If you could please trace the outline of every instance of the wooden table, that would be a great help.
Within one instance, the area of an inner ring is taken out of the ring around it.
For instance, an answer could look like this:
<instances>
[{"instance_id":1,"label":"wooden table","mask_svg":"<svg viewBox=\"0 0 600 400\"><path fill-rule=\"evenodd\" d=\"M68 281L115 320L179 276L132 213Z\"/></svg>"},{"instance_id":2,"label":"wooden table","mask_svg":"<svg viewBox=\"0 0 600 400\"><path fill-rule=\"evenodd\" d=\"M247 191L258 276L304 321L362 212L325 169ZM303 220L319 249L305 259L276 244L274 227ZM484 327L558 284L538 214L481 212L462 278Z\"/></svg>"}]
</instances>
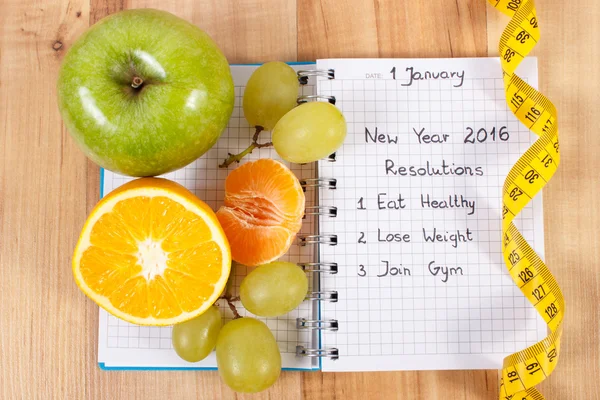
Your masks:
<instances>
[{"instance_id":1,"label":"wooden table","mask_svg":"<svg viewBox=\"0 0 600 400\"><path fill-rule=\"evenodd\" d=\"M216 372L103 372L96 367L98 308L75 287L70 267L72 251L86 215L98 199L98 168L86 160L66 131L57 110L55 85L59 64L69 46L92 23L123 8L152 7L166 9L197 24L214 37L232 63L278 60L312 60L329 57L453 57L497 55L497 41L507 19L480 0L178 0L1 0L0 7L0 399L227 399L252 397L237 395L222 384ZM549 399L599 399L600 353L599 205L600 134L592 116L600 105L600 3L589 1L538 0L537 8L543 37L535 52L539 59L541 90L553 100L560 113L562 167L544 192L547 260L563 289L568 303L561 360L557 371L540 387ZM497 371L330 373L285 373L271 390L251 398L290 399L311 398L364 399L496 399L498 386Z\"/></svg>"}]
</instances>

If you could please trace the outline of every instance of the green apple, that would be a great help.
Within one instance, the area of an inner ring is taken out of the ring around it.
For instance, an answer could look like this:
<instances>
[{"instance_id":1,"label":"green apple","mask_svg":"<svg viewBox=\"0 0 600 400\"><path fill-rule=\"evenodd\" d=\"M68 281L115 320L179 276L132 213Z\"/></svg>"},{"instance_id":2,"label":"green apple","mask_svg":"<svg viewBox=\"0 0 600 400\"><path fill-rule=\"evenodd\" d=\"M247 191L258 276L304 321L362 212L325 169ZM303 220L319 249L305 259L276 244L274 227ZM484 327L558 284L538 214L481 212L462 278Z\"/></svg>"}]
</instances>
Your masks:
<instances>
[{"instance_id":1,"label":"green apple","mask_svg":"<svg viewBox=\"0 0 600 400\"><path fill-rule=\"evenodd\" d=\"M233 109L234 89L228 62L212 39L198 27L167 12L150 9L125 10L109 16L94 25L75 42L63 60L58 80L58 94L60 111L67 128L87 156L102 167L112 171L131 176L155 176L183 167L201 156L214 145L226 126Z\"/></svg>"}]
</instances>

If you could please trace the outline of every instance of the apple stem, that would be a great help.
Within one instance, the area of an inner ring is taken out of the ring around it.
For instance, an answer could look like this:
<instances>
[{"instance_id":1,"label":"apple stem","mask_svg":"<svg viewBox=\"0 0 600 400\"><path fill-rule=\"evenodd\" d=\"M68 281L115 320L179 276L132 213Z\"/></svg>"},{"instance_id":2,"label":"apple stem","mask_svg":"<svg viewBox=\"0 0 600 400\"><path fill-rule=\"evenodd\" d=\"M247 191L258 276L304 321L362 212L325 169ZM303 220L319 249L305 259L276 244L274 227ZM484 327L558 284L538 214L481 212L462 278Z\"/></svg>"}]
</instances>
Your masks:
<instances>
[{"instance_id":1,"label":"apple stem","mask_svg":"<svg viewBox=\"0 0 600 400\"><path fill-rule=\"evenodd\" d=\"M134 76L132 80L131 87L135 89L138 89L143 83L144 82L143 79L137 76Z\"/></svg>"},{"instance_id":2,"label":"apple stem","mask_svg":"<svg viewBox=\"0 0 600 400\"><path fill-rule=\"evenodd\" d=\"M227 159L225 159L223 163L219 165L219 168L226 168L233 163L239 163L244 157L252 152L256 148L270 147L274 144L272 142L260 143L257 142L259 135L264 129L262 126L255 126L256 130L253 136L251 145L243 151L237 154L233 154L229 153Z\"/></svg>"}]
</instances>

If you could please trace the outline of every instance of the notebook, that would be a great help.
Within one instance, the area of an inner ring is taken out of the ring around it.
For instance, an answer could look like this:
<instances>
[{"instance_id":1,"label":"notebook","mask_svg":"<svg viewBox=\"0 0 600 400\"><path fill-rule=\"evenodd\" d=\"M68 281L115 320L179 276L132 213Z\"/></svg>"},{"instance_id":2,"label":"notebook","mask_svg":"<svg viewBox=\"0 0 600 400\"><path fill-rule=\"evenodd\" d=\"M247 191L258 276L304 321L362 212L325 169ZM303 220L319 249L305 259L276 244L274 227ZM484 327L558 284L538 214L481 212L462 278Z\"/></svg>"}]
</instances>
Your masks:
<instances>
[{"instance_id":1,"label":"notebook","mask_svg":"<svg viewBox=\"0 0 600 400\"><path fill-rule=\"evenodd\" d=\"M309 165L289 165L306 189L307 207L317 207L318 215L306 215L300 235L284 259L302 264L310 278L309 298L296 310L282 317L262 319L272 329L281 351L283 369L342 371L454 369L499 369L505 356L543 339L547 326L513 283L504 266L501 251L501 196L503 182L511 166L536 138L507 109L499 58L467 58L463 59L331 59L292 65L304 83L299 90L299 101L331 101L343 111L349 130L343 146L328 158ZM100 310L98 362L102 369L215 369L215 352L199 363L188 363L178 358L171 346L171 328L141 327L128 324ZM241 104L245 83L257 65L232 65L237 101L228 127L213 149L189 166L163 176L187 187L216 210L222 204L226 170L217 168L229 152L238 152L249 146L253 131L244 119ZM537 196L519 216L516 224L534 249L543 256L543 221L541 196ZM531 56L522 62L517 74L537 88L537 60ZM101 195L132 179L102 170ZM268 157L279 159L274 149L256 149L245 161ZM238 265L234 270L234 287L238 287L248 270ZM220 306L226 321L233 316L224 301ZM240 314L249 315L238 301Z\"/></svg>"}]
</instances>

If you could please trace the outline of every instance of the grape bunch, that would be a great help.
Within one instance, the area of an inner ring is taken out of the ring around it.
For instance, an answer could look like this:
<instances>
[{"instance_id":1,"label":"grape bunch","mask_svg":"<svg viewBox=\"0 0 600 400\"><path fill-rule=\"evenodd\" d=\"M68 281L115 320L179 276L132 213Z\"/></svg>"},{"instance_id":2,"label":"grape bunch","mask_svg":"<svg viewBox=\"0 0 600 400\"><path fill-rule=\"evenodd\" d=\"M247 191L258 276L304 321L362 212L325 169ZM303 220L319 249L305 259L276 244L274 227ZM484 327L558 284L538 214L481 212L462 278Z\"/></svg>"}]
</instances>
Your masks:
<instances>
[{"instance_id":1,"label":"grape bunch","mask_svg":"<svg viewBox=\"0 0 600 400\"><path fill-rule=\"evenodd\" d=\"M281 373L281 355L273 334L262 321L251 317L240 317L234 304L238 299L247 311L258 317L277 317L288 313L298 307L306 297L308 289L308 279L304 270L297 265L289 262L275 261L256 268L243 279L239 292L239 298L233 298L227 289L224 298L234 313L235 318L223 326L218 308L213 307L197 318L173 327L173 346L180 357L191 362L196 362L206 357L215 349L219 374L227 385L238 392L255 393L266 389L275 383ZM273 146L281 158L292 163L310 163L326 157L338 150L346 136L346 122L341 112L332 104L320 101L297 104L299 82L295 71L283 62L269 62L256 69L248 81L243 98L243 108L246 119L255 130L251 145L239 154L231 154L219 167L226 167L240 160L255 149ZM258 143L262 131L271 131L272 141Z\"/></svg>"},{"instance_id":2,"label":"grape bunch","mask_svg":"<svg viewBox=\"0 0 600 400\"><path fill-rule=\"evenodd\" d=\"M256 148L273 146L280 157L288 162L304 164L322 159L335 152L343 143L347 130L345 118L335 106L327 102L309 102L297 105L299 82L295 71L288 65L282 62L269 62L256 69L248 81L243 98L243 110L246 119L255 130L251 145L239 154L232 154L219 166L225 168L234 162L238 162ZM258 143L259 134L264 130L272 132L272 142Z\"/></svg>"},{"instance_id":3,"label":"grape bunch","mask_svg":"<svg viewBox=\"0 0 600 400\"><path fill-rule=\"evenodd\" d=\"M197 362L205 358L215 349L218 368L221 378L229 387L238 392L253 393L265 390L276 382L281 372L281 355L273 334L264 322L251 317L240 317L233 305L236 318L222 326L221 316L217 307L213 306L198 317L174 326L172 333L172 344L177 354L183 359L190 362ZM240 299L243 306L254 315L262 317L275 317L283 315L297 308L306 297L308 289L308 279L302 268L293 263L277 261L256 268L243 279L240 288ZM232 308L232 299L228 294L225 298Z\"/></svg>"}]
</instances>

